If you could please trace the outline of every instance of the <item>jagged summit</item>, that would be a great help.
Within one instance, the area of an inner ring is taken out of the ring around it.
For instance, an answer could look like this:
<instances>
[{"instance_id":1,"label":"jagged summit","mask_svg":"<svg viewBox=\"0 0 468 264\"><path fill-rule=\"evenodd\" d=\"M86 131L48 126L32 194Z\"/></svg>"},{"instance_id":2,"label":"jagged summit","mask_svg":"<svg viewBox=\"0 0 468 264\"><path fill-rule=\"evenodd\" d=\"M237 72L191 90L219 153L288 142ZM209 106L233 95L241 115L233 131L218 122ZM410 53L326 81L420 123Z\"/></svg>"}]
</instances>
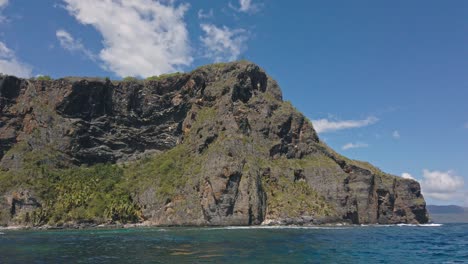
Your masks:
<instances>
[{"instance_id":1,"label":"jagged summit","mask_svg":"<svg viewBox=\"0 0 468 264\"><path fill-rule=\"evenodd\" d=\"M242 61L203 66L189 73L172 74L146 80L128 80L117 82L95 79L66 78L48 81L19 79L11 76L0 77L0 166L4 171L0 176L0 190L3 200L0 218L6 224L19 223L30 224L125 221L130 222L144 221L157 225L248 225L266 222L280 224L308 224L347 221L351 223L427 223L425 204L417 182L385 174L369 164L348 159L336 153L320 141L310 121L287 102L282 101L281 91L275 81L258 66L250 62ZM89 186L85 194L81 188L62 190L63 185ZM109 184L106 195L99 181ZM75 194L74 198L66 198L69 193Z\"/></svg>"}]
</instances>

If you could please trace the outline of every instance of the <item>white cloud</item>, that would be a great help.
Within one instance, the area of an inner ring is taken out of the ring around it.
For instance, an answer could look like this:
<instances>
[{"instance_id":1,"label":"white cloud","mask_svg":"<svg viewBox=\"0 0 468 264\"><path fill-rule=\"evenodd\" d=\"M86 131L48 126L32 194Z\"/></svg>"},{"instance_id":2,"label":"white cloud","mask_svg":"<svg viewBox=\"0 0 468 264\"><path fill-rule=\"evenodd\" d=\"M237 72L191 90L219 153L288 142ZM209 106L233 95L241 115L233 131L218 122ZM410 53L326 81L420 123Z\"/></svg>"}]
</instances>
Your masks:
<instances>
[{"instance_id":1,"label":"white cloud","mask_svg":"<svg viewBox=\"0 0 468 264\"><path fill-rule=\"evenodd\" d=\"M250 13L254 13L259 11L260 9L260 5L258 4L254 4L252 0L239 0L239 7L237 7L233 5L230 3L229 4L230 7L239 12Z\"/></svg>"},{"instance_id":2,"label":"white cloud","mask_svg":"<svg viewBox=\"0 0 468 264\"><path fill-rule=\"evenodd\" d=\"M463 196L464 180L461 176L457 176L454 172L450 170L445 172L439 171L430 171L426 169L423 172L423 179L420 181L422 189L424 195L433 199L446 201L456 199L462 199Z\"/></svg>"},{"instance_id":3,"label":"white cloud","mask_svg":"<svg viewBox=\"0 0 468 264\"><path fill-rule=\"evenodd\" d=\"M29 66L19 61L16 57L15 53L10 49L2 42L0 40L0 73L6 74L15 75L19 77L30 77L32 73L32 68Z\"/></svg>"},{"instance_id":4,"label":"white cloud","mask_svg":"<svg viewBox=\"0 0 468 264\"><path fill-rule=\"evenodd\" d=\"M247 48L245 43L248 39L247 35L247 31L243 29L231 29L225 26L221 28L211 24L201 24L201 27L205 34L204 36L200 37L201 40L206 49L206 53L205 56L212 59L217 62L222 61L232 61L238 59L239 55Z\"/></svg>"},{"instance_id":5,"label":"white cloud","mask_svg":"<svg viewBox=\"0 0 468 264\"><path fill-rule=\"evenodd\" d=\"M98 54L103 63L102 67L120 76L139 76L143 77L176 71L181 67L190 65L193 60L189 43L189 37L184 18L185 13L190 5L182 4L175 6L173 1L134 0L130 1L112 0L101 1L91 0L63 0L69 13L77 19L81 24L93 26L103 37L102 43L104 47Z\"/></svg>"},{"instance_id":6,"label":"white cloud","mask_svg":"<svg viewBox=\"0 0 468 264\"><path fill-rule=\"evenodd\" d=\"M71 34L66 31L62 29L57 31L56 32L56 36L59 41L60 44L63 48L72 52L79 52L83 53L86 57L94 61L95 60L95 56L90 50L86 49L82 43L78 40L75 40Z\"/></svg>"},{"instance_id":7,"label":"white cloud","mask_svg":"<svg viewBox=\"0 0 468 264\"><path fill-rule=\"evenodd\" d=\"M240 7L239 10L243 12L248 12L253 7L252 2L251 0L239 0Z\"/></svg>"},{"instance_id":8,"label":"white cloud","mask_svg":"<svg viewBox=\"0 0 468 264\"><path fill-rule=\"evenodd\" d=\"M401 177L407 179L417 180L409 173L405 172L403 173L402 173Z\"/></svg>"},{"instance_id":9,"label":"white cloud","mask_svg":"<svg viewBox=\"0 0 468 264\"><path fill-rule=\"evenodd\" d=\"M343 150L346 150L358 148L365 148L369 146L369 145L365 143L358 142L356 143L348 143L343 146L342 147Z\"/></svg>"},{"instance_id":10,"label":"white cloud","mask_svg":"<svg viewBox=\"0 0 468 264\"><path fill-rule=\"evenodd\" d=\"M401 136L400 135L399 131L395 130L392 134L392 137L396 139L400 139Z\"/></svg>"},{"instance_id":11,"label":"white cloud","mask_svg":"<svg viewBox=\"0 0 468 264\"><path fill-rule=\"evenodd\" d=\"M363 127L376 123L379 119L371 116L363 120L349 120L335 121L331 121L327 119L324 119L312 120L313 125L317 133L323 133L340 130L347 129Z\"/></svg>"},{"instance_id":12,"label":"white cloud","mask_svg":"<svg viewBox=\"0 0 468 264\"><path fill-rule=\"evenodd\" d=\"M204 12L203 8L202 10L201 8L198 12L198 17L199 19L203 19L212 18L214 15L214 13L213 9L208 10L210 11Z\"/></svg>"},{"instance_id":13,"label":"white cloud","mask_svg":"<svg viewBox=\"0 0 468 264\"><path fill-rule=\"evenodd\" d=\"M6 6L7 6L9 1L7 0L0 0L0 23L2 23L8 20L7 19L7 18L1 14L2 9Z\"/></svg>"}]
</instances>

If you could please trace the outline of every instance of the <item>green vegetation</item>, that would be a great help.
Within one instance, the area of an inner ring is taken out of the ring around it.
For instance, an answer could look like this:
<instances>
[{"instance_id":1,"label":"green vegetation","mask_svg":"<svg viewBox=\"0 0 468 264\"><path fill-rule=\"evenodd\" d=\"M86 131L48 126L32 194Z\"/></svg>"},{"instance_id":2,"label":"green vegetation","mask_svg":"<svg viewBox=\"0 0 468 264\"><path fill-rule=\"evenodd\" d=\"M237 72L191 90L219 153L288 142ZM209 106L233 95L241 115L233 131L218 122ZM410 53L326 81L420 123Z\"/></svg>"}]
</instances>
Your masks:
<instances>
[{"instance_id":1,"label":"green vegetation","mask_svg":"<svg viewBox=\"0 0 468 264\"><path fill-rule=\"evenodd\" d=\"M271 175L262 177L262 185L267 195L267 214L269 218L298 217L302 215L306 215L320 217L336 215L335 209L317 192L304 180L293 180L293 174L295 170L302 170L310 168L316 168L320 170L335 170L340 171L339 166L331 159L323 155L318 155L314 156L309 156L302 159L288 159L284 156L277 159L268 160L260 158L255 158L254 164L258 164L261 168L270 168L272 172L281 173L279 177ZM315 172L320 174L320 171Z\"/></svg>"},{"instance_id":2,"label":"green vegetation","mask_svg":"<svg viewBox=\"0 0 468 264\"><path fill-rule=\"evenodd\" d=\"M124 82L138 82L138 79L136 77L130 76L126 76L128 77L125 77L121 80Z\"/></svg>"},{"instance_id":3,"label":"green vegetation","mask_svg":"<svg viewBox=\"0 0 468 264\"><path fill-rule=\"evenodd\" d=\"M222 69L226 67L226 66L230 64L229 63L219 62L220 63L216 63L208 65L204 65L199 67L194 70L195 71L206 69L212 69L210 68L218 69Z\"/></svg>"},{"instance_id":4,"label":"green vegetation","mask_svg":"<svg viewBox=\"0 0 468 264\"><path fill-rule=\"evenodd\" d=\"M244 59L241 59L234 62L220 62L207 65L204 65L199 67L194 70L195 71L206 69L216 69L218 70L226 68L226 66L227 66L235 64L243 64L245 65L250 64L252 63L248 60Z\"/></svg>"},{"instance_id":5,"label":"green vegetation","mask_svg":"<svg viewBox=\"0 0 468 264\"><path fill-rule=\"evenodd\" d=\"M0 172L0 184L2 193L8 190L18 191L23 190L28 190L36 194L41 201L41 207L32 212L17 216L16 222L36 225L51 224L59 225L68 222L119 222L123 223L138 221L141 217L141 212L126 189L121 183L123 179L123 170L117 166L101 164L95 166L64 169L50 169L45 164L18 171Z\"/></svg>"},{"instance_id":6,"label":"green vegetation","mask_svg":"<svg viewBox=\"0 0 468 264\"><path fill-rule=\"evenodd\" d=\"M150 76L146 78L145 81L155 81L160 80L158 78L160 77L157 76Z\"/></svg>"},{"instance_id":7,"label":"green vegetation","mask_svg":"<svg viewBox=\"0 0 468 264\"><path fill-rule=\"evenodd\" d=\"M314 190L304 181L293 181L284 176L281 176L277 179L272 179L264 177L262 179L262 183L265 189L268 199L267 215L271 217L298 217L302 215L321 216L329 216L334 214L334 209Z\"/></svg>"},{"instance_id":8,"label":"green vegetation","mask_svg":"<svg viewBox=\"0 0 468 264\"><path fill-rule=\"evenodd\" d=\"M40 201L41 207L31 212L16 214L13 222L20 224L42 225L46 224L59 225L66 223L93 222L94 223L125 222L136 222L142 220L142 213L140 208L133 200L147 191L154 192L156 197L148 199L156 203L164 203L178 196L186 194L187 186L191 188L198 183L198 175L200 174L204 156L193 155L188 144L181 144L163 153L130 164L118 165L101 164L89 167L67 167L60 152L55 150L53 146L45 146L32 150L24 140L8 151L5 155L16 156L23 160L19 170L0 171L0 193L9 195L26 190ZM204 122L208 122L216 113L213 107L201 110L197 115L196 127L201 127ZM5 224L11 216L8 210L0 211L0 224ZM38 131L34 131L30 139L34 141L42 139Z\"/></svg>"},{"instance_id":9,"label":"green vegetation","mask_svg":"<svg viewBox=\"0 0 468 264\"><path fill-rule=\"evenodd\" d=\"M186 145L181 144L168 151L156 156L145 159L129 166L125 171L126 182L132 185L127 187L133 192L140 193L149 188L154 188L158 200L163 200L170 199L186 186L191 180L189 176L197 175L201 170L201 163L197 162L195 157L189 152Z\"/></svg>"},{"instance_id":10,"label":"green vegetation","mask_svg":"<svg viewBox=\"0 0 468 264\"><path fill-rule=\"evenodd\" d=\"M322 169L329 168L334 169L340 167L333 160L326 156L318 154L320 155L308 156L301 159L288 159L284 157L279 158L271 161L273 165L280 168L301 169L313 167L320 168L324 168Z\"/></svg>"},{"instance_id":11,"label":"green vegetation","mask_svg":"<svg viewBox=\"0 0 468 264\"><path fill-rule=\"evenodd\" d=\"M46 75L40 75L42 76L38 76L36 79L36 80L43 81L49 81L53 80L50 76Z\"/></svg>"},{"instance_id":12,"label":"green vegetation","mask_svg":"<svg viewBox=\"0 0 468 264\"><path fill-rule=\"evenodd\" d=\"M34 211L15 216L14 222L21 224L41 225L45 224L56 225L67 223L91 222L98 223L118 222L122 223L131 222L137 222L143 219L141 210L134 200L134 195L141 194L150 189L155 191L154 201L163 202L170 200L182 193L187 184L194 185L197 181L189 177L197 175L201 172L201 166L200 157L196 157L188 151L188 146L182 144L161 154L124 166L101 164L89 167L75 167L64 169L54 169L46 160L50 161L56 158L53 150L48 150L49 156L42 155L37 151L27 152L23 169L4 172L0 171L0 193L20 192L25 189L34 194L39 200L42 206ZM4 223L11 213L0 211L0 224ZM16 148L17 152L22 150Z\"/></svg>"},{"instance_id":13,"label":"green vegetation","mask_svg":"<svg viewBox=\"0 0 468 264\"><path fill-rule=\"evenodd\" d=\"M162 74L158 76L151 76L146 78L145 80L148 81L159 81L167 78L179 76L184 74L180 72L173 72L175 73Z\"/></svg>"},{"instance_id":14,"label":"green vegetation","mask_svg":"<svg viewBox=\"0 0 468 264\"><path fill-rule=\"evenodd\" d=\"M228 64L229 63L222 62L218 62L220 63L216 63L209 65L209 67L219 69L225 68Z\"/></svg>"},{"instance_id":15,"label":"green vegetation","mask_svg":"<svg viewBox=\"0 0 468 264\"><path fill-rule=\"evenodd\" d=\"M138 221L140 214L139 209L133 202L128 192L119 184L122 180L124 171L116 166L100 164L89 168L83 167L69 169L48 174L45 188L53 188L52 193L56 195L50 199L46 199L46 201L56 201L51 216L52 223L62 220L79 220L91 221L94 219L101 219L102 222L106 221L131 222Z\"/></svg>"}]
</instances>

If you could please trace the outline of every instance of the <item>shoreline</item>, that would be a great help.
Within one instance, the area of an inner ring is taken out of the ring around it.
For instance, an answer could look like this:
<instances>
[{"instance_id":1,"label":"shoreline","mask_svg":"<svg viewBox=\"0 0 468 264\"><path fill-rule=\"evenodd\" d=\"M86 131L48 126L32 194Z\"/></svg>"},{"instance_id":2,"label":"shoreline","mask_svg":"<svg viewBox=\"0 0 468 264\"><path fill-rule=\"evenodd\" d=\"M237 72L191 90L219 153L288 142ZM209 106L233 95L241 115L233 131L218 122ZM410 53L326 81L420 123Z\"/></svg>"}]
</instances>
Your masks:
<instances>
[{"instance_id":1,"label":"shoreline","mask_svg":"<svg viewBox=\"0 0 468 264\"><path fill-rule=\"evenodd\" d=\"M342 223L326 224L304 225L280 225L276 224L272 225L268 224L236 226L225 225L227 226L219 225L160 225L145 223L135 223L133 224L79 224L59 226L51 226L47 225L39 226L0 226L0 231L14 231L31 230L38 231L61 230L101 230L124 229L162 228L179 228L212 229L289 229L287 228L295 229L332 228L355 227L433 227L439 227L446 224L440 223L412 224L399 223L397 224L356 224Z\"/></svg>"}]
</instances>

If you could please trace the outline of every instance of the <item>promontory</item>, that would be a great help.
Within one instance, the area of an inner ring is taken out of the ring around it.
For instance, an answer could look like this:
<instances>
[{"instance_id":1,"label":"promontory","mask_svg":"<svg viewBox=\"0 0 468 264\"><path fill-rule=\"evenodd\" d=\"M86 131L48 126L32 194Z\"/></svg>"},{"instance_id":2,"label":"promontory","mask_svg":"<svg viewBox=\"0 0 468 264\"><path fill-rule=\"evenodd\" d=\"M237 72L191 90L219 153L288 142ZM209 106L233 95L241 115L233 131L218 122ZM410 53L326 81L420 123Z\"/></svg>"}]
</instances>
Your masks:
<instances>
[{"instance_id":1,"label":"promontory","mask_svg":"<svg viewBox=\"0 0 468 264\"><path fill-rule=\"evenodd\" d=\"M44 78L22 79L11 76L0 76L0 226L63 226L77 224L143 223L164 226L191 226L285 224L308 225L334 223L367 224L425 223L429 220L419 182L390 175L367 163L346 158L331 149L318 136L311 122L288 102L283 100L279 85L258 66L246 61L203 66L189 73L178 73L152 77L145 80L127 78L121 81L112 81L108 79L72 77L53 80ZM328 100L315 91L310 96L315 100Z\"/></svg>"}]
</instances>

